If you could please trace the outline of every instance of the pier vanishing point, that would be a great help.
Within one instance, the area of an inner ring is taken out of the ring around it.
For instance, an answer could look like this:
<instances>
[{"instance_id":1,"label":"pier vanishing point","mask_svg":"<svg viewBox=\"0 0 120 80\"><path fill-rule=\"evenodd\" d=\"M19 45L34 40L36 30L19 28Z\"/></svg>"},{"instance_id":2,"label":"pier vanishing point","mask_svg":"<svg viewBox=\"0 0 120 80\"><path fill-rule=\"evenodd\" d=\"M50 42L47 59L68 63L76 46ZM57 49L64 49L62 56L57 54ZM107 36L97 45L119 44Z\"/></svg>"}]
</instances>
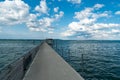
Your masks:
<instances>
[{"instance_id":1,"label":"pier vanishing point","mask_svg":"<svg viewBox=\"0 0 120 80\"><path fill-rule=\"evenodd\" d=\"M68 63L60 56L59 56L57 52L56 53L54 49L53 51L53 48L48 44L52 44L50 42L50 40L45 40L47 41L44 41L39 45L28 53L20 58L16 61L12 63L13 64L7 66L6 69L1 72L0 73L0 80L84 80Z\"/></svg>"}]
</instances>

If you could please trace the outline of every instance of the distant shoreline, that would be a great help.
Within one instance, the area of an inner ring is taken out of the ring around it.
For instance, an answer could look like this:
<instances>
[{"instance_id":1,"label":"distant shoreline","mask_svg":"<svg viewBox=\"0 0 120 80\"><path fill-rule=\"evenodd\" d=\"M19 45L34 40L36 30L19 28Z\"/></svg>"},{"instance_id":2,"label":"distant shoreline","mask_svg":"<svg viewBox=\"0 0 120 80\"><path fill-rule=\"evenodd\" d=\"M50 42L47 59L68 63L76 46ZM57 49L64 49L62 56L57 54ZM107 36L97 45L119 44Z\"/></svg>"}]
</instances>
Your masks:
<instances>
[{"instance_id":1,"label":"distant shoreline","mask_svg":"<svg viewBox=\"0 0 120 80\"><path fill-rule=\"evenodd\" d=\"M120 40L65 40L65 41L120 41ZM44 39L0 39L1 40L46 40ZM55 40L60 40L64 41L64 40L65 39L52 39Z\"/></svg>"}]
</instances>

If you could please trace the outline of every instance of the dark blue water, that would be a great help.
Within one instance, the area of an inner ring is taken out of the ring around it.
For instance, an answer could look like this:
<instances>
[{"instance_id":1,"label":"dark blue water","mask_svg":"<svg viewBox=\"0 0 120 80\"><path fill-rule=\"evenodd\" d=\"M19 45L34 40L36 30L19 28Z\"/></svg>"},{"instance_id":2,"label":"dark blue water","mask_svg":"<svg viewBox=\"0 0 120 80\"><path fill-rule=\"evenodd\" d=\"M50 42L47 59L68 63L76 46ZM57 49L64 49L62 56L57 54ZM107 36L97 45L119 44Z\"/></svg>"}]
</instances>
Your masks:
<instances>
[{"instance_id":1,"label":"dark blue water","mask_svg":"<svg viewBox=\"0 0 120 80\"><path fill-rule=\"evenodd\" d=\"M85 78L85 80L120 80L120 41L89 41L66 41L60 40L56 40L55 39L53 48L69 63L79 74Z\"/></svg>"},{"instance_id":2,"label":"dark blue water","mask_svg":"<svg viewBox=\"0 0 120 80\"><path fill-rule=\"evenodd\" d=\"M19 58L28 52L33 48L40 44L41 41L39 40L0 40L0 70L4 68L6 66Z\"/></svg>"},{"instance_id":3,"label":"dark blue water","mask_svg":"<svg viewBox=\"0 0 120 80\"><path fill-rule=\"evenodd\" d=\"M120 41L77 41L55 40L54 43L53 47L68 63L82 76L87 80L120 80ZM25 54L33 48L39 44L40 44L41 41L39 40L0 40L0 69L2 69L6 66L19 58Z\"/></svg>"}]
</instances>

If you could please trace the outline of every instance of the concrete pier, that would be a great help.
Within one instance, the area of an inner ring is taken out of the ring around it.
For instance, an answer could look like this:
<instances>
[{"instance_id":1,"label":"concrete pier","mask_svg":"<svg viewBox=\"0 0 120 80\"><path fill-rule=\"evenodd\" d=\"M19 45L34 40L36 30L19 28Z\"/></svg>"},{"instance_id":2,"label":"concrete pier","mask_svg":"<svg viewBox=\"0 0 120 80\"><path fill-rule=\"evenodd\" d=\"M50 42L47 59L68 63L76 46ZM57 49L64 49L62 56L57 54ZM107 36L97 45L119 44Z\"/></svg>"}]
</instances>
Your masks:
<instances>
[{"instance_id":1,"label":"concrete pier","mask_svg":"<svg viewBox=\"0 0 120 80\"><path fill-rule=\"evenodd\" d=\"M24 77L23 80L84 80L73 68L58 55L45 41L44 43L42 43L39 49L39 50L36 55L32 63Z\"/></svg>"}]
</instances>

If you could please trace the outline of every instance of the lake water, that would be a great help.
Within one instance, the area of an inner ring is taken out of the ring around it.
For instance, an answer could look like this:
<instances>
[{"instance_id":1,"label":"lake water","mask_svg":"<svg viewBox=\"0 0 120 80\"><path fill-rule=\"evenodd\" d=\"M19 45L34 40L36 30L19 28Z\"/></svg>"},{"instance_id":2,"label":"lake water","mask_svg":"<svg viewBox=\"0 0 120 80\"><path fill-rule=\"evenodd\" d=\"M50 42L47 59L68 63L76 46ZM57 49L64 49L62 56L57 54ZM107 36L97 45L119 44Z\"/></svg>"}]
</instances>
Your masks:
<instances>
[{"instance_id":1,"label":"lake water","mask_svg":"<svg viewBox=\"0 0 120 80\"><path fill-rule=\"evenodd\" d=\"M54 40L53 48L57 51L59 55L63 57L80 75L87 80L120 80L120 41L91 41L78 41L58 40ZM0 69L2 69L6 66L19 58L25 54L33 48L37 46L37 45L41 43L41 40L0 40Z\"/></svg>"},{"instance_id":2,"label":"lake water","mask_svg":"<svg viewBox=\"0 0 120 80\"><path fill-rule=\"evenodd\" d=\"M28 52L33 48L40 44L41 41L39 40L0 40L0 70L4 68L6 66L19 58Z\"/></svg>"},{"instance_id":3,"label":"lake water","mask_svg":"<svg viewBox=\"0 0 120 80\"><path fill-rule=\"evenodd\" d=\"M89 40L91 41L66 41L60 40L56 40L55 39L53 48L69 63L81 76L85 78L85 80L120 80L120 41L95 41Z\"/></svg>"}]
</instances>

